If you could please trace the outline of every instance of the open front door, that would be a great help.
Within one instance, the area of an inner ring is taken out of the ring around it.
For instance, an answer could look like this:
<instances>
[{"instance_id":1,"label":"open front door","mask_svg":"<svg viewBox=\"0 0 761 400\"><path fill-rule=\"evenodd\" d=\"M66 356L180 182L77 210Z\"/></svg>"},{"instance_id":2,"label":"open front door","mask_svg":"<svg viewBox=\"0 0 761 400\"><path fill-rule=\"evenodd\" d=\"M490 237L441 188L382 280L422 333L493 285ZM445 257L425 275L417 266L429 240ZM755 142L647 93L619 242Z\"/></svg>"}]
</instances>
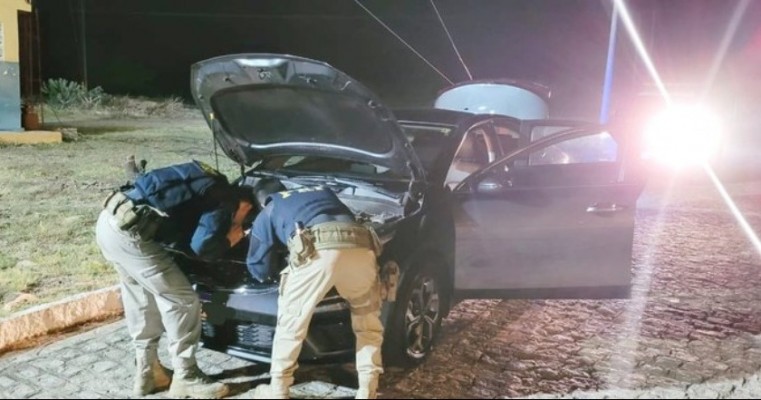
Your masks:
<instances>
[{"instance_id":1,"label":"open front door","mask_svg":"<svg viewBox=\"0 0 761 400\"><path fill-rule=\"evenodd\" d=\"M599 298L628 296L631 274L631 257L635 207L642 185L622 180L620 156L624 153L614 138L599 126L580 126L572 129L559 129L468 177L454 190L455 198L456 249L455 288L460 296L469 297L540 298ZM534 128L546 132L551 123L544 121Z\"/></svg>"}]
</instances>

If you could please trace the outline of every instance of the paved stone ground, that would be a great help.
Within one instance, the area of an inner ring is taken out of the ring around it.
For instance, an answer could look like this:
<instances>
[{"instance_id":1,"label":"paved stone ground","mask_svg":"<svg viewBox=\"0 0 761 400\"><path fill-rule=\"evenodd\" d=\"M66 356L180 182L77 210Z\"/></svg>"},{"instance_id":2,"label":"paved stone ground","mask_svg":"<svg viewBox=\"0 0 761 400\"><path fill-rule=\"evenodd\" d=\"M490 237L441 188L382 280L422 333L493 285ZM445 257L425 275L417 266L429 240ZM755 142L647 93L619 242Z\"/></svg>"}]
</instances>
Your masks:
<instances>
[{"instance_id":1,"label":"paved stone ground","mask_svg":"<svg viewBox=\"0 0 761 400\"><path fill-rule=\"evenodd\" d=\"M529 301L473 300L460 303L444 322L441 338L432 356L420 367L406 371L390 370L382 377L382 396L389 398L411 397L480 398L526 397L545 398L736 398L761 397L761 341L755 336L761 333L761 259L713 187L705 181L677 185L668 196L665 185L651 187L641 199L637 213L634 258L634 295L629 300L581 301ZM44 347L0 358L0 398L80 397L119 398L128 396L131 377L131 351L123 323L116 323ZM351 365L301 368L298 378L302 384L293 395L304 397L351 397L354 391L319 382L333 382L352 387ZM201 367L235 385L236 397L245 397L248 388L267 379L263 368L215 352L201 351ZM732 184L729 191L755 230L761 231L761 181Z\"/></svg>"},{"instance_id":2,"label":"paved stone ground","mask_svg":"<svg viewBox=\"0 0 761 400\"><path fill-rule=\"evenodd\" d=\"M641 199L638 209L634 254L634 291L632 299L609 301L468 301L459 305L445 322L438 348L424 365L411 372L385 374L384 383L389 397L522 397L543 393L540 397L665 397L761 397L761 385L756 374L761 366L761 342L755 336L761 332L761 259L714 188L703 181L675 186L669 197L666 185L650 189ZM731 185L730 192L751 225L761 232L761 182Z\"/></svg>"},{"instance_id":3,"label":"paved stone ground","mask_svg":"<svg viewBox=\"0 0 761 400\"><path fill-rule=\"evenodd\" d=\"M56 342L7 356L0 360L0 398L129 398L131 394L131 383L134 370L133 351L124 322L120 321ZM257 385L268 381L267 366L246 362L221 353L204 350L199 353L199 365L210 376L230 383L233 393L230 398L250 398L249 390ZM331 384L326 382L351 380L351 373L346 370L347 365L330 367L306 366L296 375L301 383L292 388L292 396L303 398L352 398L356 392L352 389ZM170 365L165 349L165 343L162 338L160 357L165 365ZM165 398L167 393L163 392L145 398Z\"/></svg>"}]
</instances>

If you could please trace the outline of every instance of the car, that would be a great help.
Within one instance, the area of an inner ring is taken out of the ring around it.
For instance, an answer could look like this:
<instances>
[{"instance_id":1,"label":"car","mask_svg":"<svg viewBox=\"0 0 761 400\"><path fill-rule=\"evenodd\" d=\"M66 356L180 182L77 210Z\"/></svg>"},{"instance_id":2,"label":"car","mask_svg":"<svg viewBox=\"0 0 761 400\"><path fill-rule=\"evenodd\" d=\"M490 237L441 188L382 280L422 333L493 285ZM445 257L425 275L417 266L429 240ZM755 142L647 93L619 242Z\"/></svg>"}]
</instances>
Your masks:
<instances>
[{"instance_id":1,"label":"car","mask_svg":"<svg viewBox=\"0 0 761 400\"><path fill-rule=\"evenodd\" d=\"M430 355L443 320L454 303L465 298L627 298L631 280L631 259L635 204L643 182L630 172L625 149L627 141L599 125L573 121L525 120L494 114L477 114L441 109L392 110L386 107L367 87L324 62L283 54L234 54L202 61L192 66L192 93L212 131L215 140L228 157L241 165L241 176L234 183L248 188L264 177L276 177L289 189L315 185L327 185L355 213L357 220L374 226L385 247L378 264L396 263L402 271L396 301L383 304L382 314L385 330L383 353L386 364L415 365ZM204 347L253 361L269 362L277 312L278 283L251 283L244 263L248 243L242 242L221 260L205 262L176 253L176 260L188 274L203 304L202 342ZM315 310L299 362L330 362L351 359L355 351L348 304L332 290Z\"/></svg>"}]
</instances>

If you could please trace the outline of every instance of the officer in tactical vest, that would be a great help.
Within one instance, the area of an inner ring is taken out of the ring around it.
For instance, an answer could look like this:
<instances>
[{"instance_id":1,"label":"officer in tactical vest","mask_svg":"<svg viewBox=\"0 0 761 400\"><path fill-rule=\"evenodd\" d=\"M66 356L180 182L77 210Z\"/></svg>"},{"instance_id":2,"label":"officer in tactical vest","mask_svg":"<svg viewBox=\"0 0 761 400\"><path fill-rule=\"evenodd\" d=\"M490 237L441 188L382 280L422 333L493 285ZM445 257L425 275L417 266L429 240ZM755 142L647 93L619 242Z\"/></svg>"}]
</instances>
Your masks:
<instances>
[{"instance_id":1,"label":"officer in tactical vest","mask_svg":"<svg viewBox=\"0 0 761 400\"><path fill-rule=\"evenodd\" d=\"M203 163L195 161L153 170L137 177L133 185L114 192L106 200L97 222L96 235L98 244L105 258L114 265L121 278L121 292L128 329L136 349L136 373L133 391L137 397L168 388L171 397L218 398L228 395L229 389L225 384L212 380L198 368L195 356L201 330L201 308L199 300L188 281L165 248L168 244L201 258L213 259L220 256L243 238L243 223L253 204L237 188L229 184L225 176ZM172 379L158 361L157 348L160 336L165 329L168 339L168 349L174 370Z\"/></svg>"},{"instance_id":2,"label":"officer in tactical vest","mask_svg":"<svg viewBox=\"0 0 761 400\"><path fill-rule=\"evenodd\" d=\"M255 194L264 207L255 220L252 229L247 264L249 271L254 278L263 281L268 278L275 259L274 247L278 244L287 244L290 264L281 272L277 322L271 362L271 383L256 388L253 398L288 398L289 388L293 383L298 358L315 308L331 288L335 287L340 295L349 302L351 309L352 327L356 336L356 362L359 378L358 398L375 398L379 375L383 372L381 356L383 329L380 319L380 299L377 260L382 248L374 231L356 222L353 214L328 187L317 186L277 192L285 189L278 181L265 178L255 186Z\"/></svg>"}]
</instances>

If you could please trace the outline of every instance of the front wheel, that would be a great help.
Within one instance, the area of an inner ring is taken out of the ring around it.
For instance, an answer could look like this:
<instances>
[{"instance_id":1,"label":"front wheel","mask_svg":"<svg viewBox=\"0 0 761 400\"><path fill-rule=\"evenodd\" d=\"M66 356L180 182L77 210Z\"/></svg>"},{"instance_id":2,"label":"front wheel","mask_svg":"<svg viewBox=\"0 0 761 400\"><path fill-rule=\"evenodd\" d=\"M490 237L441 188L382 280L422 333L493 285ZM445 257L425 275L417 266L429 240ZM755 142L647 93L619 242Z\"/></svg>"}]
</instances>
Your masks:
<instances>
[{"instance_id":1,"label":"front wheel","mask_svg":"<svg viewBox=\"0 0 761 400\"><path fill-rule=\"evenodd\" d=\"M383 350L390 364L400 366L413 366L419 364L430 354L435 340L439 333L445 310L445 299L440 271L436 271L428 266L423 266L410 271L412 275L406 276L399 290L390 320L389 328L386 333L386 345Z\"/></svg>"}]
</instances>

